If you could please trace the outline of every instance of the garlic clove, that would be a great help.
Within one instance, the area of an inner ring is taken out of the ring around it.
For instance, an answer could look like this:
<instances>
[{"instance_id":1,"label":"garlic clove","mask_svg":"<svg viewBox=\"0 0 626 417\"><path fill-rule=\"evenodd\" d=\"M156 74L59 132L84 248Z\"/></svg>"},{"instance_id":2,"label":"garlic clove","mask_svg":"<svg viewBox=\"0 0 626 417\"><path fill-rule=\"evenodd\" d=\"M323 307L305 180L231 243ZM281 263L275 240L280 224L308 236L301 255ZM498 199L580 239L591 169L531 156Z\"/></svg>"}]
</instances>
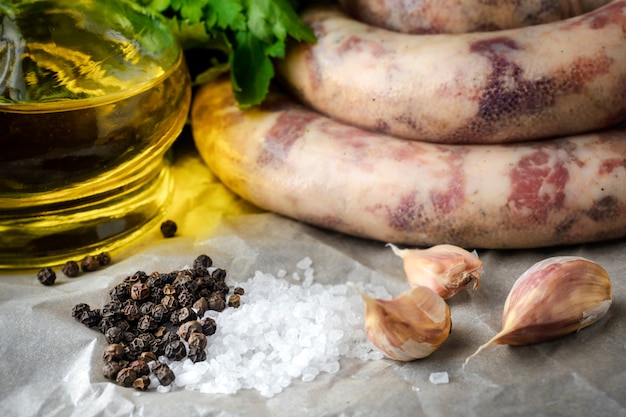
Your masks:
<instances>
[{"instance_id":1,"label":"garlic clove","mask_svg":"<svg viewBox=\"0 0 626 417\"><path fill-rule=\"evenodd\" d=\"M450 310L445 301L429 288L423 287L417 287L409 289L394 299L388 300L374 298L364 293L354 283L349 283L361 296L365 304L365 325L368 339L373 345L389 358L400 361L409 361L426 357L435 351L447 338L451 330Z\"/></svg>"},{"instance_id":2,"label":"garlic clove","mask_svg":"<svg viewBox=\"0 0 626 417\"><path fill-rule=\"evenodd\" d=\"M465 363L483 349L492 344L523 345L547 341L581 329L595 323L606 314L612 302L610 277L605 269L597 263L581 257L569 256L557 256L538 262L522 274L514 284L506 300L502 318L502 330L467 359Z\"/></svg>"},{"instance_id":3,"label":"garlic clove","mask_svg":"<svg viewBox=\"0 0 626 417\"><path fill-rule=\"evenodd\" d=\"M473 281L473 289L478 288L483 266L482 262L477 255L457 246L444 244L435 246L425 249L401 249L390 243L386 243L396 255L403 259L404 269L410 286L425 286L433 290L444 299L448 299Z\"/></svg>"}]
</instances>

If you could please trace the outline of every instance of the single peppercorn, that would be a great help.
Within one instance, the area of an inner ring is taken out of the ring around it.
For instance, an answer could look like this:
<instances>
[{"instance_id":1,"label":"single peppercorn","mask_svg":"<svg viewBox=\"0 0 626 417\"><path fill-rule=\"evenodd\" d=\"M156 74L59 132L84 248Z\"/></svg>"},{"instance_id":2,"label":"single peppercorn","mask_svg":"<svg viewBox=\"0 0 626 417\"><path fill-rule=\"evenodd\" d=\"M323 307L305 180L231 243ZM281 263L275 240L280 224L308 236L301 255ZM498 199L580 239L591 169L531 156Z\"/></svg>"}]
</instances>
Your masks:
<instances>
[{"instance_id":1,"label":"single peppercorn","mask_svg":"<svg viewBox=\"0 0 626 417\"><path fill-rule=\"evenodd\" d=\"M85 303L80 303L75 305L72 309L71 314L73 318L78 319L79 319L83 312L88 311L92 310L91 309L89 305Z\"/></svg>"},{"instance_id":2,"label":"single peppercorn","mask_svg":"<svg viewBox=\"0 0 626 417\"><path fill-rule=\"evenodd\" d=\"M189 350L188 356L190 360L194 363L205 361L207 357L206 351L202 348L192 347Z\"/></svg>"},{"instance_id":3,"label":"single peppercorn","mask_svg":"<svg viewBox=\"0 0 626 417\"><path fill-rule=\"evenodd\" d=\"M98 262L100 266L106 266L110 264L111 262L111 257L109 253L107 252L102 252L96 255L96 259Z\"/></svg>"},{"instance_id":4,"label":"single peppercorn","mask_svg":"<svg viewBox=\"0 0 626 417\"><path fill-rule=\"evenodd\" d=\"M147 363L149 363L158 359L155 353L151 351L141 352L140 358Z\"/></svg>"},{"instance_id":5,"label":"single peppercorn","mask_svg":"<svg viewBox=\"0 0 626 417\"><path fill-rule=\"evenodd\" d=\"M129 368L133 369L138 377L142 376L147 375L150 373L150 369L146 361L140 358L140 359L135 360L128 365Z\"/></svg>"},{"instance_id":6,"label":"single peppercorn","mask_svg":"<svg viewBox=\"0 0 626 417\"><path fill-rule=\"evenodd\" d=\"M109 344L105 349L103 355L103 360L106 362L117 362L123 359L125 354L124 348L122 344Z\"/></svg>"},{"instance_id":7,"label":"single peppercorn","mask_svg":"<svg viewBox=\"0 0 626 417\"><path fill-rule=\"evenodd\" d=\"M80 275L80 267L77 262L73 260L69 260L62 266L61 271L64 275L70 278L74 278Z\"/></svg>"},{"instance_id":8,"label":"single peppercorn","mask_svg":"<svg viewBox=\"0 0 626 417\"><path fill-rule=\"evenodd\" d=\"M193 268L195 269L200 268L204 268L205 269L210 267L214 264L212 260L209 256L205 254L202 254L197 257L196 258L193 263Z\"/></svg>"},{"instance_id":9,"label":"single peppercorn","mask_svg":"<svg viewBox=\"0 0 626 417\"><path fill-rule=\"evenodd\" d=\"M208 309L208 303L205 297L200 297L199 299L195 301L192 307L196 312L198 316L203 316L204 314Z\"/></svg>"},{"instance_id":10,"label":"single peppercorn","mask_svg":"<svg viewBox=\"0 0 626 417\"><path fill-rule=\"evenodd\" d=\"M95 257L91 255L86 255L81 261L81 267L82 271L87 272L92 272L97 270L100 266L99 262L98 261Z\"/></svg>"},{"instance_id":11,"label":"single peppercorn","mask_svg":"<svg viewBox=\"0 0 626 417\"><path fill-rule=\"evenodd\" d=\"M191 320L184 323L178 328L177 334L184 339L187 340L192 333L197 332L202 332L202 327L199 322L195 320Z\"/></svg>"},{"instance_id":12,"label":"single peppercorn","mask_svg":"<svg viewBox=\"0 0 626 417\"><path fill-rule=\"evenodd\" d=\"M168 238L174 237L177 231L177 225L174 221L170 220L166 220L161 224L160 228L161 234L162 232L163 237Z\"/></svg>"},{"instance_id":13,"label":"single peppercorn","mask_svg":"<svg viewBox=\"0 0 626 417\"><path fill-rule=\"evenodd\" d=\"M37 274L37 278L40 283L46 286L53 286L56 280L56 273L50 267L46 267L41 269L40 269Z\"/></svg>"},{"instance_id":14,"label":"single peppercorn","mask_svg":"<svg viewBox=\"0 0 626 417\"><path fill-rule=\"evenodd\" d=\"M211 295L207 300L208 305L208 309L220 312L224 310L226 306L226 303L222 294L218 292L215 292L211 294Z\"/></svg>"},{"instance_id":15,"label":"single peppercorn","mask_svg":"<svg viewBox=\"0 0 626 417\"><path fill-rule=\"evenodd\" d=\"M209 317L206 317L200 320L199 321L199 322L202 328L202 332L207 336L209 336L213 335L216 331L217 325L216 327L216 322L213 318Z\"/></svg>"},{"instance_id":16,"label":"single peppercorn","mask_svg":"<svg viewBox=\"0 0 626 417\"><path fill-rule=\"evenodd\" d=\"M140 332L148 332L156 329L158 326L156 321L152 316L148 315L143 315L139 320L137 324L137 327Z\"/></svg>"},{"instance_id":17,"label":"single peppercorn","mask_svg":"<svg viewBox=\"0 0 626 417\"><path fill-rule=\"evenodd\" d=\"M189 347L192 348L198 348L202 349L206 348L207 344L207 336L202 333L202 329L200 327L200 331L195 331L190 334L189 335L187 339Z\"/></svg>"},{"instance_id":18,"label":"single peppercorn","mask_svg":"<svg viewBox=\"0 0 626 417\"><path fill-rule=\"evenodd\" d=\"M155 375L159 381L161 385L166 386L170 385L175 379L175 375L171 369L168 365L164 363L156 360L152 368L152 371Z\"/></svg>"},{"instance_id":19,"label":"single peppercorn","mask_svg":"<svg viewBox=\"0 0 626 417\"><path fill-rule=\"evenodd\" d=\"M236 287L233 289L233 293L237 295L244 295L245 292L243 288L241 287Z\"/></svg>"},{"instance_id":20,"label":"single peppercorn","mask_svg":"<svg viewBox=\"0 0 626 417\"><path fill-rule=\"evenodd\" d=\"M137 378L136 372L132 369L128 367L121 369L118 373L116 377L116 382L120 385L126 387L130 387Z\"/></svg>"},{"instance_id":21,"label":"single peppercorn","mask_svg":"<svg viewBox=\"0 0 626 417\"><path fill-rule=\"evenodd\" d=\"M107 362L103 365L102 370L103 376L107 379L111 380L115 380L120 370L126 366L126 362Z\"/></svg>"},{"instance_id":22,"label":"single peppercorn","mask_svg":"<svg viewBox=\"0 0 626 417\"><path fill-rule=\"evenodd\" d=\"M76 319L80 322L86 326L92 328L97 327L102 319L99 308L91 310L83 311L79 317Z\"/></svg>"},{"instance_id":23,"label":"single peppercorn","mask_svg":"<svg viewBox=\"0 0 626 417\"><path fill-rule=\"evenodd\" d=\"M169 318L170 313L168 308L165 305L161 304L156 304L152 307L151 312L152 316L156 322L158 324L166 322Z\"/></svg>"},{"instance_id":24,"label":"single peppercorn","mask_svg":"<svg viewBox=\"0 0 626 417\"><path fill-rule=\"evenodd\" d=\"M230 296L228 300L228 305L229 307L238 308L240 305L240 296L236 294L234 294Z\"/></svg>"},{"instance_id":25,"label":"single peppercorn","mask_svg":"<svg viewBox=\"0 0 626 417\"><path fill-rule=\"evenodd\" d=\"M140 307L133 303L132 304L128 304L122 307L121 313L123 314L126 319L132 322L138 320L141 316L141 314Z\"/></svg>"},{"instance_id":26,"label":"single peppercorn","mask_svg":"<svg viewBox=\"0 0 626 417\"><path fill-rule=\"evenodd\" d=\"M109 327L104 333L106 339L109 344L118 344L122 341L123 331L120 327L114 326L113 327Z\"/></svg>"},{"instance_id":27,"label":"single peppercorn","mask_svg":"<svg viewBox=\"0 0 626 417\"><path fill-rule=\"evenodd\" d=\"M170 311L175 309L178 308L178 301L174 295L166 295L161 299L161 304L162 304L167 307Z\"/></svg>"},{"instance_id":28,"label":"single peppercorn","mask_svg":"<svg viewBox=\"0 0 626 417\"><path fill-rule=\"evenodd\" d=\"M130 294L132 299L138 301L144 300L150 296L150 289L145 282L138 282L131 285Z\"/></svg>"},{"instance_id":29,"label":"single peppercorn","mask_svg":"<svg viewBox=\"0 0 626 417\"><path fill-rule=\"evenodd\" d=\"M150 315L155 304L151 301L146 301L140 305L140 311L142 315Z\"/></svg>"},{"instance_id":30,"label":"single peppercorn","mask_svg":"<svg viewBox=\"0 0 626 417\"><path fill-rule=\"evenodd\" d=\"M133 381L132 386L134 388L141 391L145 391L149 388L150 384L150 378L146 375L144 375L139 377Z\"/></svg>"},{"instance_id":31,"label":"single peppercorn","mask_svg":"<svg viewBox=\"0 0 626 417\"><path fill-rule=\"evenodd\" d=\"M187 354L186 348L184 344L181 340L177 340L169 343L165 346L165 356L169 359L174 361L178 361L184 359Z\"/></svg>"}]
</instances>

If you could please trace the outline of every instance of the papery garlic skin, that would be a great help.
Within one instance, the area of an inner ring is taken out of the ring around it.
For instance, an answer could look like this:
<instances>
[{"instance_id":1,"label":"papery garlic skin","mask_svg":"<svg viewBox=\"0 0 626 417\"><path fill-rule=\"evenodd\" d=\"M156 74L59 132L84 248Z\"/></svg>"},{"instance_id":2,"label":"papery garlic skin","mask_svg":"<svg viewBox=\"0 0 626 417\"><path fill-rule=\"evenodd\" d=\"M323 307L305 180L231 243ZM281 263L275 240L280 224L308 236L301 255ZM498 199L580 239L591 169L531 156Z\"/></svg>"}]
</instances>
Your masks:
<instances>
[{"instance_id":1,"label":"papery garlic skin","mask_svg":"<svg viewBox=\"0 0 626 417\"><path fill-rule=\"evenodd\" d=\"M492 344L525 345L547 341L579 330L591 325L599 320L606 314L612 303L611 282L607 271L600 265L590 260L575 256L559 256L548 258L533 265L518 278L511 289L505 303L502 319L502 330L486 343L479 347L477 351L466 359L464 366L483 349Z\"/></svg>"},{"instance_id":2,"label":"papery garlic skin","mask_svg":"<svg viewBox=\"0 0 626 417\"><path fill-rule=\"evenodd\" d=\"M472 282L474 290L478 287L483 268L482 262L477 255L457 246L444 244L435 246L425 249L401 249L390 243L386 243L396 255L403 259L404 267L408 282L412 287L425 286L431 289L444 299L448 299Z\"/></svg>"},{"instance_id":3,"label":"papery garlic skin","mask_svg":"<svg viewBox=\"0 0 626 417\"><path fill-rule=\"evenodd\" d=\"M503 313L503 333L492 343L515 345L521 345L546 341L581 329L594 323L604 316L612 303L611 284L607 271L597 263L581 257L571 256L560 256L546 259L535 264L522 274L514 284L506 300Z\"/></svg>"},{"instance_id":4,"label":"papery garlic skin","mask_svg":"<svg viewBox=\"0 0 626 417\"><path fill-rule=\"evenodd\" d=\"M444 300L429 288L423 287L411 288L392 300L376 299L362 292L354 284L350 284L361 296L365 304L365 327L369 341L387 357L399 361L409 361L426 357L433 353L447 338L451 330L450 309Z\"/></svg>"}]
</instances>

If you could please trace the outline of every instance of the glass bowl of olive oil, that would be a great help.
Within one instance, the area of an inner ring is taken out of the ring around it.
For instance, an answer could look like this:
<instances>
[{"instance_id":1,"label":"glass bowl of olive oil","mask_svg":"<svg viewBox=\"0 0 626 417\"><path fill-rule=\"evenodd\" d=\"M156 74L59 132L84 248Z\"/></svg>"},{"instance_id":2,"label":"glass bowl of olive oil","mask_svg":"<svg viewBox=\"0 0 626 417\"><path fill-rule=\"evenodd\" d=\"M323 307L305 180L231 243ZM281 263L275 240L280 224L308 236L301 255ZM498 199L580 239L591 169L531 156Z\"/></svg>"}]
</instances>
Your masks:
<instances>
[{"instance_id":1,"label":"glass bowl of olive oil","mask_svg":"<svg viewBox=\"0 0 626 417\"><path fill-rule=\"evenodd\" d=\"M172 186L166 154L186 123L191 97L190 78L180 45L162 19L125 0L14 0L0 3L0 268L28 268L54 265L101 251L114 251L131 243L162 219L168 204Z\"/></svg>"}]
</instances>

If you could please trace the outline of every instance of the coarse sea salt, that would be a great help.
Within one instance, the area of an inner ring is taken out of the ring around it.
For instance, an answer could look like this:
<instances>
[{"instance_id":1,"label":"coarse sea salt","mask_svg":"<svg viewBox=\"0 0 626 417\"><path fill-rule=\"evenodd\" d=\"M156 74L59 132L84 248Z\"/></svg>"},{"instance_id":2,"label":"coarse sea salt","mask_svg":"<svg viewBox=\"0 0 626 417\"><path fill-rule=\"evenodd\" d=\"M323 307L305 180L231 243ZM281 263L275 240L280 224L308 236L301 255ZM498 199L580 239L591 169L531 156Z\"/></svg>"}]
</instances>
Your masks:
<instances>
[{"instance_id":1,"label":"coarse sea salt","mask_svg":"<svg viewBox=\"0 0 626 417\"><path fill-rule=\"evenodd\" d=\"M256 271L254 276L243 282L229 281L229 285L242 287L245 291L239 308L228 308L221 312L209 311L204 315L214 318L217 324L217 332L208 338L207 360L193 364L192 360L172 361L164 357L158 358L169 365L176 376L175 380L170 387L157 386L158 392L182 389L213 393L233 394L242 389L255 389L263 396L271 397L281 392L297 378L305 382L313 381L322 373L333 374L340 371L340 358L356 358L364 361L383 359L383 354L374 349L367 339L364 327L364 308L360 296L347 288L345 284L332 285L316 283L312 259L305 257L296 264L297 271L291 275L292 282L288 281L288 275L285 269L279 269L277 275ZM369 284L360 284L364 290L381 298L389 298L389 294L383 286ZM159 381L154 378L150 381L157 385Z\"/></svg>"}]
</instances>

